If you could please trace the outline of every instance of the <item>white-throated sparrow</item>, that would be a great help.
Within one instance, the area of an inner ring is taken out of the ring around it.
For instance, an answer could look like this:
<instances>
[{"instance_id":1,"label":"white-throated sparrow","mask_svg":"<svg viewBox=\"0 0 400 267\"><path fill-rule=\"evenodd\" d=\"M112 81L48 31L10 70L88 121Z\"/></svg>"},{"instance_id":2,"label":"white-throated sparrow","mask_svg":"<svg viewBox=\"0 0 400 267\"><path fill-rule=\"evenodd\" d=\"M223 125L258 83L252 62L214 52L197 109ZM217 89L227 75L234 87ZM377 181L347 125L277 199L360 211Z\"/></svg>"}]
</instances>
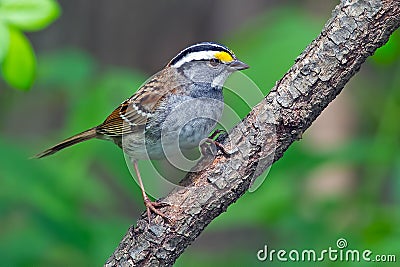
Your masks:
<instances>
[{"instance_id":1,"label":"white-throated sparrow","mask_svg":"<svg viewBox=\"0 0 400 267\"><path fill-rule=\"evenodd\" d=\"M146 159L160 159L171 153L175 153L177 149L193 148L199 145L200 141L207 137L215 126L223 111L223 101L222 86L228 76L235 71L247 69L248 65L238 60L231 50L222 45L210 42L204 42L190 46L182 51L175 57L159 72L151 78L131 97L126 100L109 115L104 122L97 126L71 137L36 155L36 159L45 157L74 144L94 138L109 140L120 146L132 161L142 192L149 220L150 220L150 210L165 218L163 214L155 208L159 203L150 201L146 194L138 168L137 160Z\"/></svg>"}]
</instances>

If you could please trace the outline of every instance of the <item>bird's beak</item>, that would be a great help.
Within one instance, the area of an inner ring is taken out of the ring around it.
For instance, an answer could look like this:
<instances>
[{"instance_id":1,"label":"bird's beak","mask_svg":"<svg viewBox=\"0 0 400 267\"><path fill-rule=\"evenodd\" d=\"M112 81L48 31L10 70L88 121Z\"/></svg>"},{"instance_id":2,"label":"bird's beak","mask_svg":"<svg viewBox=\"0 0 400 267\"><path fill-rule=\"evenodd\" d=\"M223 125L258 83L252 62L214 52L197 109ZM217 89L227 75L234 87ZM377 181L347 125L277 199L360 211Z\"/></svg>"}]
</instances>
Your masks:
<instances>
[{"instance_id":1,"label":"bird's beak","mask_svg":"<svg viewBox=\"0 0 400 267\"><path fill-rule=\"evenodd\" d=\"M229 64L230 67L235 69L236 70L244 70L250 68L248 67L250 66L245 63L237 59L236 59Z\"/></svg>"}]
</instances>

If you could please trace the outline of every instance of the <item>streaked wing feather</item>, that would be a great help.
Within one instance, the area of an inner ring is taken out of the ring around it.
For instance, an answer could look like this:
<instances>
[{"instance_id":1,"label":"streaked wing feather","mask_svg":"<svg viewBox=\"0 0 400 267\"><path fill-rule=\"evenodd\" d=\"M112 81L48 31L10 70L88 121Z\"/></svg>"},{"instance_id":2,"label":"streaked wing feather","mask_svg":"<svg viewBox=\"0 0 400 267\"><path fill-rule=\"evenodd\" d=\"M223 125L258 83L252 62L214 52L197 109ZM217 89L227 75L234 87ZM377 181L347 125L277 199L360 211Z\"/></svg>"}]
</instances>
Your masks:
<instances>
[{"instance_id":1,"label":"streaked wing feather","mask_svg":"<svg viewBox=\"0 0 400 267\"><path fill-rule=\"evenodd\" d=\"M124 102L110 114L104 122L98 128L99 132L111 136L120 136L131 133L136 127L145 125L147 121L154 113L162 101L162 100L169 92L173 91L177 93L182 85L176 86L177 82L162 77L170 77L169 73L163 75L155 76L138 90L133 96ZM164 71L168 71L165 68Z\"/></svg>"},{"instance_id":2,"label":"streaked wing feather","mask_svg":"<svg viewBox=\"0 0 400 267\"><path fill-rule=\"evenodd\" d=\"M121 108L123 108L125 104L125 102L122 104L111 113L106 119L98 128L98 132L105 135L112 136L121 136L124 134L130 133L131 131L131 127L128 123L124 123L124 120L121 118L120 113Z\"/></svg>"}]
</instances>

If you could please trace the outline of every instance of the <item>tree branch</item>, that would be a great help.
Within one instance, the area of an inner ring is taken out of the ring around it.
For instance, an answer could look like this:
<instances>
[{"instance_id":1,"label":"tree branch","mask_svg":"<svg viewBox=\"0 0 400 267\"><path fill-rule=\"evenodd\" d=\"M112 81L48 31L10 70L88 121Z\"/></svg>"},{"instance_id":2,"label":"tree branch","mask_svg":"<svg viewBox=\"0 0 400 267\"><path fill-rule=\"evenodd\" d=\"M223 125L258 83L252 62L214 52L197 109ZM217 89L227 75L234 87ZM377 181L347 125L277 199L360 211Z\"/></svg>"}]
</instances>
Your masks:
<instances>
[{"instance_id":1,"label":"tree branch","mask_svg":"<svg viewBox=\"0 0 400 267\"><path fill-rule=\"evenodd\" d=\"M228 206L236 201L249 187L253 177L257 177L282 155L293 142L300 139L303 133L323 110L340 92L352 76L359 70L362 63L378 48L388 41L390 34L400 26L400 0L368 0L347 0L341 2L333 11L332 16L320 34L297 59L293 66L274 87L261 103L255 106L243 121L232 129L228 137L224 137L219 140L232 153L229 157L219 153L210 166L200 172L188 174L184 181L186 187L172 191L164 200L172 205L160 210L175 221L172 225L164 221L157 215L149 226L145 216L138 220L137 228L131 227L115 251L104 266L171 266L184 250L202 231L213 219L226 210Z\"/></svg>"}]
</instances>

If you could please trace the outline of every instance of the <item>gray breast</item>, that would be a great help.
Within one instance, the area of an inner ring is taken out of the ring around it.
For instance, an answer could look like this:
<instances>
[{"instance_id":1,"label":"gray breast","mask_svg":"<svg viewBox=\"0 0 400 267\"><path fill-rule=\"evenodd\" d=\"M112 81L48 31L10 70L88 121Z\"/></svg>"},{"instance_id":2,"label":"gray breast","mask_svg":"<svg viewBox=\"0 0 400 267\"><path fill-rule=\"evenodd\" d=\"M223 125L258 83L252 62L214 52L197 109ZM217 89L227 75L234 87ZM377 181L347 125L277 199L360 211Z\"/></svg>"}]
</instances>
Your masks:
<instances>
[{"instance_id":1,"label":"gray breast","mask_svg":"<svg viewBox=\"0 0 400 267\"><path fill-rule=\"evenodd\" d=\"M222 114L224 105L223 102L222 89L212 89L209 85L206 88L198 87L194 91L198 94L186 95L170 95L154 116L155 120L150 122L146 130L146 139L151 136L150 140L159 140L158 142L151 144L147 142L149 151L160 151L160 149L172 153L177 150L182 149L188 149L196 147L202 139L207 138L210 133L217 123Z\"/></svg>"},{"instance_id":2,"label":"gray breast","mask_svg":"<svg viewBox=\"0 0 400 267\"><path fill-rule=\"evenodd\" d=\"M208 136L210 132L215 126L222 114L223 108L223 103L219 100L203 97L195 98L189 97L181 101L170 110L170 111L162 124L160 135L161 139L164 144L175 143L179 142L180 148L191 148L197 146L200 141Z\"/></svg>"}]
</instances>

